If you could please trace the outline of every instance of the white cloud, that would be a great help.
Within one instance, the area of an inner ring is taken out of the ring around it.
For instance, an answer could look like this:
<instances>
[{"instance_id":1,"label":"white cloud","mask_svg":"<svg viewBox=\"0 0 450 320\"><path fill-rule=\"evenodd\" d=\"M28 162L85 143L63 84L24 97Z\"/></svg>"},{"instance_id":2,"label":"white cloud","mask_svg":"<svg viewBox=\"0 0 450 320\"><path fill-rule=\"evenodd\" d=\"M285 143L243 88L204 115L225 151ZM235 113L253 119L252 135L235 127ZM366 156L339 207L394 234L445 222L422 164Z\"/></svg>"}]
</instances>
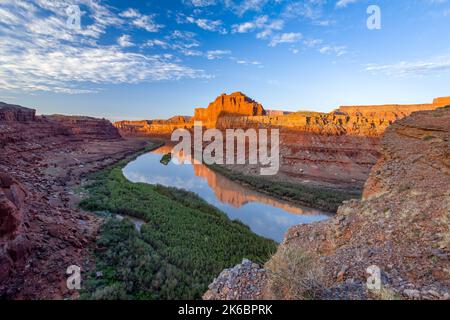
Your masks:
<instances>
[{"instance_id":1,"label":"white cloud","mask_svg":"<svg viewBox=\"0 0 450 320\"><path fill-rule=\"evenodd\" d=\"M213 60L223 58L223 57L231 54L231 51L229 50L210 50L206 52L206 58L209 60Z\"/></svg>"},{"instance_id":2,"label":"white cloud","mask_svg":"<svg viewBox=\"0 0 450 320\"><path fill-rule=\"evenodd\" d=\"M297 42L302 38L302 34L300 33L285 33L274 36L269 43L269 46L274 47L280 44L287 43L293 43Z\"/></svg>"},{"instance_id":3,"label":"white cloud","mask_svg":"<svg viewBox=\"0 0 450 320\"><path fill-rule=\"evenodd\" d=\"M235 61L237 64L244 65L261 66L262 64L261 62L253 60L239 59L235 59Z\"/></svg>"},{"instance_id":4,"label":"white cloud","mask_svg":"<svg viewBox=\"0 0 450 320\"><path fill-rule=\"evenodd\" d=\"M184 3L195 7L206 7L211 6L217 4L217 1L215 0L183 0Z\"/></svg>"},{"instance_id":5,"label":"white cloud","mask_svg":"<svg viewBox=\"0 0 450 320\"><path fill-rule=\"evenodd\" d=\"M318 20L322 17L323 13L323 7L326 3L326 0L303 0L301 1L294 1L289 3L285 8L283 12L283 16L287 18L302 18L312 20Z\"/></svg>"},{"instance_id":6,"label":"white cloud","mask_svg":"<svg viewBox=\"0 0 450 320\"><path fill-rule=\"evenodd\" d=\"M199 18L198 19L191 16L187 16L189 17L186 17L186 22L190 23L195 24L200 28L204 30L216 32L218 32L222 34L226 34L227 30L223 27L223 25L222 21L218 20L211 20L207 19Z\"/></svg>"},{"instance_id":7,"label":"white cloud","mask_svg":"<svg viewBox=\"0 0 450 320\"><path fill-rule=\"evenodd\" d=\"M119 37L117 41L120 46L124 48L129 47L135 46L133 45L135 44L131 41L131 37L128 35L123 35Z\"/></svg>"},{"instance_id":8,"label":"white cloud","mask_svg":"<svg viewBox=\"0 0 450 320\"><path fill-rule=\"evenodd\" d=\"M253 30L256 26L255 23L251 22L247 22L240 24L236 24L232 26L232 29L234 33L246 33Z\"/></svg>"},{"instance_id":9,"label":"white cloud","mask_svg":"<svg viewBox=\"0 0 450 320\"><path fill-rule=\"evenodd\" d=\"M350 4L356 3L359 0L339 0L338 2L337 0L336 7L339 8L343 8L349 5Z\"/></svg>"},{"instance_id":10,"label":"white cloud","mask_svg":"<svg viewBox=\"0 0 450 320\"><path fill-rule=\"evenodd\" d=\"M162 27L163 29L163 25L157 24L154 20L154 15L144 15L142 14L138 11L134 9L130 8L120 14L119 15L119 16L124 18L131 19L131 24L137 27L145 30L149 32L158 32Z\"/></svg>"},{"instance_id":11,"label":"white cloud","mask_svg":"<svg viewBox=\"0 0 450 320\"><path fill-rule=\"evenodd\" d=\"M130 8L128 9L120 14L118 14L122 17L127 18L136 18L141 16L141 14L136 10L132 8Z\"/></svg>"},{"instance_id":12,"label":"white cloud","mask_svg":"<svg viewBox=\"0 0 450 320\"><path fill-rule=\"evenodd\" d=\"M246 12L259 12L263 10L264 6L271 2L268 0L182 0L184 4L194 7L199 8L209 7L210 6L221 5L222 7L231 11L235 14L239 16L243 16ZM276 0L272 2L278 3L283 0Z\"/></svg>"},{"instance_id":13,"label":"white cloud","mask_svg":"<svg viewBox=\"0 0 450 320\"><path fill-rule=\"evenodd\" d=\"M254 11L258 12L262 10L263 8L268 2L267 0L245 0L241 1L238 5L235 1L227 0L225 2L225 3L233 12L239 16L241 16L247 12L248 11Z\"/></svg>"},{"instance_id":14,"label":"white cloud","mask_svg":"<svg viewBox=\"0 0 450 320\"><path fill-rule=\"evenodd\" d=\"M334 46L326 45L321 47L317 50L322 54L336 54L337 56L341 56L347 53L347 48L344 46Z\"/></svg>"},{"instance_id":15,"label":"white cloud","mask_svg":"<svg viewBox=\"0 0 450 320\"><path fill-rule=\"evenodd\" d=\"M165 41L164 41L157 39L153 39L155 40L149 40L145 42L144 47L160 47L164 49L170 48L172 46Z\"/></svg>"},{"instance_id":16,"label":"white cloud","mask_svg":"<svg viewBox=\"0 0 450 320\"><path fill-rule=\"evenodd\" d=\"M99 45L98 41L106 32L108 27L125 25L124 17L120 17L112 13L109 8L91 0L38 0L31 2L20 0L3 0L0 4L0 21L8 21L8 24L2 24L0 31L0 88L12 91L45 91L63 93L83 93L99 91L99 86L104 84L137 83L147 81L174 80L174 79L208 77L202 70L196 70L178 63L171 55L147 55L125 51L119 44ZM67 18L65 11L68 4L81 4L89 11L83 12L83 17L90 16L91 25L83 25L81 30L68 29L65 23ZM132 43L128 35L120 36L120 44L126 47ZM134 12L128 12L127 16L134 16Z\"/></svg>"},{"instance_id":17,"label":"white cloud","mask_svg":"<svg viewBox=\"0 0 450 320\"><path fill-rule=\"evenodd\" d=\"M450 71L450 55L442 55L434 58L414 61L403 61L398 63L392 64L371 64L366 66L365 69L367 71L374 74L384 74L390 76L398 77L417 76L423 76L431 74L434 75Z\"/></svg>"}]
</instances>

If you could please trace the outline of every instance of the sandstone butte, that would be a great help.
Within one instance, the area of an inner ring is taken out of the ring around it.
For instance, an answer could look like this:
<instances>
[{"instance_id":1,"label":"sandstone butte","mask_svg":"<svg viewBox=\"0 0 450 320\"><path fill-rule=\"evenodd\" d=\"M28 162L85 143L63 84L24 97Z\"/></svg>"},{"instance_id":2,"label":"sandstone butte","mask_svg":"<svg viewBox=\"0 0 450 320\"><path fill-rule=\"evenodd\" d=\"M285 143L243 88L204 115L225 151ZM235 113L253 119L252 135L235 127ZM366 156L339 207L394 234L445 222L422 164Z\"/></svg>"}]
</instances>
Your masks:
<instances>
[{"instance_id":1,"label":"sandstone butte","mask_svg":"<svg viewBox=\"0 0 450 320\"><path fill-rule=\"evenodd\" d=\"M405 117L416 111L431 110L450 104L450 97L438 98L428 104L364 106L343 106L330 113L267 111L261 105L239 91L230 95L222 94L205 109L195 109L195 117L174 117L168 120L121 121L114 124L124 136L157 135L169 136L172 131L178 128L192 129L194 121L202 121L205 127L215 127L220 129L233 128L280 128L281 160L280 173L274 178L341 189L361 191L371 168L376 162L379 156L380 137L390 124ZM246 174L256 174L259 170L251 166L234 166L233 169L241 171Z\"/></svg>"},{"instance_id":2,"label":"sandstone butte","mask_svg":"<svg viewBox=\"0 0 450 320\"><path fill-rule=\"evenodd\" d=\"M142 149L147 144L143 141L122 139L116 128L108 120L85 117L63 116L37 116L35 110L0 102L0 298L16 299L59 299L73 297L73 292L69 292L64 284L67 278L63 271L70 265L75 264L87 269L90 263L88 250L89 244L95 241L97 230L101 222L98 218L75 209L78 198L72 190L80 185L83 176L113 163Z\"/></svg>"},{"instance_id":3,"label":"sandstone butte","mask_svg":"<svg viewBox=\"0 0 450 320\"><path fill-rule=\"evenodd\" d=\"M450 97L436 98L432 103L424 104L401 105L395 104L367 106L342 106L330 113L304 112L266 111L262 105L240 92L236 92L229 95L223 94L218 97L205 108L196 108L193 117L185 116L176 116L166 120L119 121L114 124L123 135L140 135L169 134L177 128L184 128L189 129L193 127L195 121L202 121L204 127L221 129L230 128L266 127L276 127L323 134L336 135L344 134L368 136L380 136L388 126L397 120L405 117L416 111L432 110L450 104Z\"/></svg>"},{"instance_id":4,"label":"sandstone butte","mask_svg":"<svg viewBox=\"0 0 450 320\"><path fill-rule=\"evenodd\" d=\"M292 227L286 234L285 239L278 249L281 256L289 248L294 249L297 254L307 254L316 258L314 270L323 270L314 274L315 280L321 281L314 287L316 298L329 299L385 299L394 297L408 299L450 299L450 275L449 271L450 245L450 230L449 226L450 210L450 106L436 110L417 112L395 123L386 130L381 143L381 157L373 168L365 185L363 199L344 202L335 217L325 222ZM298 279L285 279L284 284L279 288L269 285L274 264L273 257L264 267L245 260L235 267L223 271L205 293L204 299L263 299L270 298L293 299L296 290L289 290L289 285L293 280L299 287L308 283ZM367 268L374 265L381 269L382 291L367 291ZM290 259L284 261L291 273L297 268Z\"/></svg>"}]
</instances>

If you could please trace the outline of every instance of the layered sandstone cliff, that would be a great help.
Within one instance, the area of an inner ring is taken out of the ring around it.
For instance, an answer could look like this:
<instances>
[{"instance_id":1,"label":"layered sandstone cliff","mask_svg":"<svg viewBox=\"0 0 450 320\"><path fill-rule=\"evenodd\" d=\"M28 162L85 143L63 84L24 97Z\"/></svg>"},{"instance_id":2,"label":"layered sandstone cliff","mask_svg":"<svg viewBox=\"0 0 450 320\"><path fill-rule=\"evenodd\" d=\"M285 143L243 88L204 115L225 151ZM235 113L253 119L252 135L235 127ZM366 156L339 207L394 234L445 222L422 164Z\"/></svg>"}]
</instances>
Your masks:
<instances>
[{"instance_id":1,"label":"layered sandstone cliff","mask_svg":"<svg viewBox=\"0 0 450 320\"><path fill-rule=\"evenodd\" d=\"M450 229L449 225L450 211L450 111L448 107L432 111L417 112L406 118L396 122L387 129L381 143L381 158L373 168L365 185L363 199L350 201L340 206L337 216L329 221L294 227L287 232L284 242L279 246L277 259L284 254L287 248L295 248L299 254L318 257L316 266L321 266L321 298L344 299L388 298L425 299L450 299ZM250 298L271 298L275 294L271 282L273 263L269 261L261 279L249 289L248 283L261 274L257 265L254 269L238 265L236 272L225 271L211 286L204 298L211 299L230 299L243 296ZM367 290L367 267L375 266L381 270L382 290ZM285 279L286 288L277 288L276 298L294 298L287 286L289 279ZM290 279L298 284L300 279Z\"/></svg>"},{"instance_id":2,"label":"layered sandstone cliff","mask_svg":"<svg viewBox=\"0 0 450 320\"><path fill-rule=\"evenodd\" d=\"M191 129L195 121L202 121L203 125L208 128L212 127L222 129L232 128L273 127L325 135L339 135L378 136L382 135L386 128L395 121L403 118L417 111L432 110L450 104L450 97L437 98L431 103L425 104L403 105L394 104L388 105L364 106L342 106L330 113L308 112L297 112L293 113L281 111L266 111L261 104L256 102L241 92L237 92L229 95L223 94L205 108L196 108L194 118L178 116L165 120L123 121L114 124L125 135L135 134L146 135L161 133L167 134L178 128Z\"/></svg>"},{"instance_id":3,"label":"layered sandstone cliff","mask_svg":"<svg viewBox=\"0 0 450 320\"><path fill-rule=\"evenodd\" d=\"M35 110L15 105L11 105L3 102L0 102L0 121L16 121L21 122L34 121L35 119Z\"/></svg>"},{"instance_id":4,"label":"layered sandstone cliff","mask_svg":"<svg viewBox=\"0 0 450 320\"><path fill-rule=\"evenodd\" d=\"M89 265L88 243L94 241L99 220L72 207L76 197L69 187L79 185L83 175L112 163L123 156L124 152L132 153L143 145L121 139L116 128L106 120L83 117L51 116L35 116L35 110L12 105L1 104L0 110L0 298L52 299L68 297L72 294L65 285L67 266L77 265L84 269Z\"/></svg>"},{"instance_id":5,"label":"layered sandstone cliff","mask_svg":"<svg viewBox=\"0 0 450 320\"><path fill-rule=\"evenodd\" d=\"M263 106L240 92L236 92L229 95L223 94L220 96L206 108L199 108L195 109L194 121L203 121L203 125L209 128L215 128L217 125L218 118L233 116L233 117L248 116L264 116L266 113Z\"/></svg>"},{"instance_id":6,"label":"layered sandstone cliff","mask_svg":"<svg viewBox=\"0 0 450 320\"><path fill-rule=\"evenodd\" d=\"M262 116L266 114L265 110L260 103L258 103L240 92L236 92L229 95L223 94L215 99L215 101L211 102L207 108L196 108L194 117L180 116L175 116L167 120L124 121L116 122L114 125L120 130L123 135L144 135L169 134L178 128L189 129L193 127L195 121L201 121L203 125L208 128L216 128L218 119L223 117Z\"/></svg>"},{"instance_id":7,"label":"layered sandstone cliff","mask_svg":"<svg viewBox=\"0 0 450 320\"><path fill-rule=\"evenodd\" d=\"M126 121L114 124L123 135L149 135L164 134L168 137L172 131L179 128L192 129L195 120L202 121L205 127L213 127L224 130L230 128L280 128L281 168L277 178L292 180L296 182L312 183L329 187L361 190L371 167L377 162L380 137L391 124L409 115L415 111L436 109L449 103L450 98L437 98L430 104L366 106L344 106L330 113L306 112L298 112L294 113L267 111L257 102L238 92L230 95L221 95L205 109L196 109L194 118L177 117L164 121L160 120L132 122ZM238 170L251 175L259 170L253 166L235 166L234 170Z\"/></svg>"}]
</instances>

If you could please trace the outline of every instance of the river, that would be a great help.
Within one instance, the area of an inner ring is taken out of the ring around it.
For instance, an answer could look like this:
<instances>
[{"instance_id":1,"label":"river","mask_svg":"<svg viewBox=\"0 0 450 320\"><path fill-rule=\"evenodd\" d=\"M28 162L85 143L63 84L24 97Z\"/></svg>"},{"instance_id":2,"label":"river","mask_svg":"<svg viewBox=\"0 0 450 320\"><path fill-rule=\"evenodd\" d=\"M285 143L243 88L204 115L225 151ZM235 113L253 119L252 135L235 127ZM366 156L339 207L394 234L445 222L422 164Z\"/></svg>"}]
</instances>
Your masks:
<instances>
[{"instance_id":1,"label":"river","mask_svg":"<svg viewBox=\"0 0 450 320\"><path fill-rule=\"evenodd\" d=\"M178 156L173 158L168 165L160 163L162 156L171 151L171 146L165 146L140 156L128 164L123 170L125 177L130 181L174 187L194 192L206 201L226 213L230 219L237 219L249 226L252 231L259 235L279 242L283 240L284 234L292 225L305 224L324 220L329 218L330 214L317 209L292 204L258 192L241 185L213 171L202 164L193 164L188 160ZM179 165L181 159L185 161L183 165Z\"/></svg>"}]
</instances>

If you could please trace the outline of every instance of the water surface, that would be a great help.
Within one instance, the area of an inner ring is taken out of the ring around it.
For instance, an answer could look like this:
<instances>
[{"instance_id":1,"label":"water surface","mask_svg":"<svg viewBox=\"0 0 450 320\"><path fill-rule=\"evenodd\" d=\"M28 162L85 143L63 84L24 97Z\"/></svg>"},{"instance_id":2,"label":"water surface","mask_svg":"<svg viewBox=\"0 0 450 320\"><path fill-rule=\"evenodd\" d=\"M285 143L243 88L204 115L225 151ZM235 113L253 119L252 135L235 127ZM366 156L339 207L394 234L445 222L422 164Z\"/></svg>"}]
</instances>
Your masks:
<instances>
[{"instance_id":1,"label":"water surface","mask_svg":"<svg viewBox=\"0 0 450 320\"><path fill-rule=\"evenodd\" d=\"M181 156L174 157L167 166L160 163L162 156L171 151L171 146L164 146L149 153L140 156L135 160L129 163L123 170L125 177L132 182L141 182L179 188L194 192L206 201L226 213L230 219L238 219L251 228L256 234L281 242L287 229L294 225L305 224L328 219L330 215L320 210L291 204L253 190L243 186L213 171L204 165L200 164L195 164ZM180 161L184 161L184 165L179 165Z\"/></svg>"}]
</instances>

